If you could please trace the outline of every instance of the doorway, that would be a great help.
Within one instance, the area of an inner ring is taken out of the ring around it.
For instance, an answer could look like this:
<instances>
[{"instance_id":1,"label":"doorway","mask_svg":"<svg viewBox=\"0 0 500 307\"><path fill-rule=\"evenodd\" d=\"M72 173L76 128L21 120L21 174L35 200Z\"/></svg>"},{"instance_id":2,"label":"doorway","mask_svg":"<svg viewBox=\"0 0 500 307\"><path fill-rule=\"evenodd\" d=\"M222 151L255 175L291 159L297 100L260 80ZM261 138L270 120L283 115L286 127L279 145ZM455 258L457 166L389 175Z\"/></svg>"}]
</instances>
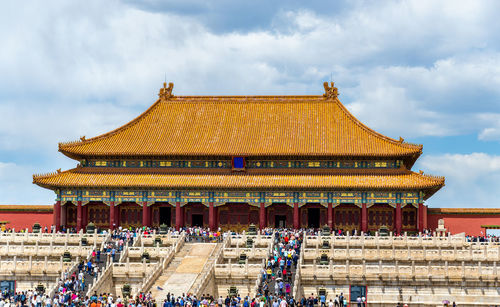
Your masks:
<instances>
[{"instance_id":1,"label":"doorway","mask_svg":"<svg viewBox=\"0 0 500 307\"><path fill-rule=\"evenodd\" d=\"M286 228L286 216L284 215L275 215L275 227L278 228Z\"/></svg>"},{"instance_id":2,"label":"doorway","mask_svg":"<svg viewBox=\"0 0 500 307\"><path fill-rule=\"evenodd\" d=\"M164 224L168 226L169 228L171 225L171 208L169 207L160 207L159 210L159 221L160 225Z\"/></svg>"},{"instance_id":3,"label":"doorway","mask_svg":"<svg viewBox=\"0 0 500 307\"><path fill-rule=\"evenodd\" d=\"M320 209L318 208L309 208L308 211L308 227L311 228L320 228Z\"/></svg>"},{"instance_id":4,"label":"doorway","mask_svg":"<svg viewBox=\"0 0 500 307\"><path fill-rule=\"evenodd\" d=\"M203 227L203 214L192 214L192 226Z\"/></svg>"}]
</instances>

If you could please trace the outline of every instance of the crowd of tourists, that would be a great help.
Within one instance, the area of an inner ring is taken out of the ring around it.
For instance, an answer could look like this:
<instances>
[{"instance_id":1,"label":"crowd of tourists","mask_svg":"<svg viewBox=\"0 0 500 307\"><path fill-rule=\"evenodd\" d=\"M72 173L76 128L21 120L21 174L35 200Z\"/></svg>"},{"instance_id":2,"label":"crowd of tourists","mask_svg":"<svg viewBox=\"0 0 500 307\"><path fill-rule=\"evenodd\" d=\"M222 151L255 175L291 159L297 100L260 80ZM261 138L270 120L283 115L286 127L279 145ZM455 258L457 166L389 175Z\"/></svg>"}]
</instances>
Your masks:
<instances>
[{"instance_id":1,"label":"crowd of tourists","mask_svg":"<svg viewBox=\"0 0 500 307\"><path fill-rule=\"evenodd\" d=\"M198 298L190 294L175 295L169 294L165 297L154 297L150 293L141 293L132 298L123 298L107 293L87 295L89 284L94 277L99 274L105 261L117 261L121 252L126 245L132 245L140 235L147 235L160 231L153 228L125 228L119 227L111 232L111 240L104 245L104 249L93 251L91 257L85 261L80 262L75 272L65 272L58 283L53 296L49 297L47 292L39 292L34 290L12 293L5 291L0 294L0 307L23 306L51 306L132 307L149 307L153 306L176 307L285 307L289 306L308 307L342 307L348 305L348 298L341 293L335 297L327 301L324 295L316 296L312 294L306 297L294 298L293 291L293 279L299 259L303 235L320 235L322 229L305 229L299 230L266 228L260 231L262 235L273 235L274 245L273 253L266 261L265 266L261 272L259 290L256 297L241 297L237 295L230 297L215 297L208 295L203 295ZM186 235L186 242L220 242L230 233L219 230L213 231L207 228L197 227L186 227L177 231L172 228L167 229L177 234L183 231ZM470 242L499 242L498 237L492 236L485 236L475 237L467 236L466 240ZM358 306L365 306L366 298L358 297L354 303ZM332 230L337 235L347 235L341 230ZM42 232L50 232L56 230L52 228L44 228ZM429 231L425 231L422 235L427 236L434 235ZM60 231L74 232L74 229L68 228ZM360 235L355 232L351 235Z\"/></svg>"},{"instance_id":2,"label":"crowd of tourists","mask_svg":"<svg viewBox=\"0 0 500 307\"><path fill-rule=\"evenodd\" d=\"M263 269L261 278L262 280L260 292L264 293L265 297L269 297L269 294L272 293L276 296L285 297L288 301L293 300L291 295L292 275L292 271L295 271L300 254L300 250L302 242L302 237L303 231L290 230L274 231L274 246L273 253L267 261L265 268Z\"/></svg>"}]
</instances>

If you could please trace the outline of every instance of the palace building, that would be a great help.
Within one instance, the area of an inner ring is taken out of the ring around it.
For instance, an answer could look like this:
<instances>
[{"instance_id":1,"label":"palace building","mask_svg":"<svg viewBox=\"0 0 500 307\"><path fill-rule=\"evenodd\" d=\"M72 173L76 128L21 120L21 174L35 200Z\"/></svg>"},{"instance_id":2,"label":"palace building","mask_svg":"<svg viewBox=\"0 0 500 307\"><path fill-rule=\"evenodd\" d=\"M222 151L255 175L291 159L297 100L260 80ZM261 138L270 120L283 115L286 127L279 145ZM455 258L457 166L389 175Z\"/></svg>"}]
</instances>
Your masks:
<instances>
[{"instance_id":1,"label":"palace building","mask_svg":"<svg viewBox=\"0 0 500 307\"><path fill-rule=\"evenodd\" d=\"M93 138L82 137L79 141L59 144L59 151L80 163L74 169L33 176L34 184L55 191L54 223L58 228L63 226L81 229L91 222L100 227L157 226L161 224L179 227L196 225L205 227L240 230L252 223L264 227L318 227L327 224L334 229L374 231L384 226L399 233L405 231L422 231L427 225L427 209L423 202L444 186L444 178L411 171L412 167L422 153L422 146L390 138L373 131L355 118L339 101L337 88L325 82L325 94L315 96L174 96L172 82L160 89L158 100L140 116L120 128Z\"/></svg>"}]
</instances>

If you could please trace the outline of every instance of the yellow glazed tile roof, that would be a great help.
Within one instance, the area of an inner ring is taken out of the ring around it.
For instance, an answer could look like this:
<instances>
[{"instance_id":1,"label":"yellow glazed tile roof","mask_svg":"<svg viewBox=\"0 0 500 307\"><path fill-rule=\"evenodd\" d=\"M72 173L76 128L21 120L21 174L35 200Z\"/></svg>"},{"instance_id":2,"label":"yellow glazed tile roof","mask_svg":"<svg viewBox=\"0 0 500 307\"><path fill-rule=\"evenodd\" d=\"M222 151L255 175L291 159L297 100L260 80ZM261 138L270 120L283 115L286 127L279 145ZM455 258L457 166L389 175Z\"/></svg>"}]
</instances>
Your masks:
<instances>
[{"instance_id":1,"label":"yellow glazed tile roof","mask_svg":"<svg viewBox=\"0 0 500 307\"><path fill-rule=\"evenodd\" d=\"M127 124L111 132L89 139L83 138L79 141L59 144L60 151L72 158L114 156L204 156L210 155L227 156L358 156L395 157L404 156L417 158L422 149L421 145L409 144L386 137L368 128L351 115L336 97L310 96L168 96L160 99L141 115Z\"/></svg>"},{"instance_id":2,"label":"yellow glazed tile roof","mask_svg":"<svg viewBox=\"0 0 500 307\"><path fill-rule=\"evenodd\" d=\"M196 189L202 188L211 189L271 189L275 188L280 189L431 189L436 191L444 185L444 178L425 175L405 170L394 174L295 174L291 175L285 174L255 174L237 173L215 174L149 173L114 172L107 170L109 172L89 172L83 167L62 172L45 175L37 175L33 177L34 183L40 186L50 188L78 187L97 188L105 187L112 188L129 188Z\"/></svg>"}]
</instances>

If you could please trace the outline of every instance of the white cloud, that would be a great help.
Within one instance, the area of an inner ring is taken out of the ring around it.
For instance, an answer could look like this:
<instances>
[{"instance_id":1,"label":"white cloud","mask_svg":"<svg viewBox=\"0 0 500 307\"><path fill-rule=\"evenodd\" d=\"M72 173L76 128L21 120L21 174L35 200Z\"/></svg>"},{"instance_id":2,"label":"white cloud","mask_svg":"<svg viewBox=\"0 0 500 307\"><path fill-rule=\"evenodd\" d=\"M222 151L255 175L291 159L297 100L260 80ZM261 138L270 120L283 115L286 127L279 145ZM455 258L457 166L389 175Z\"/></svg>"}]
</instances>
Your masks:
<instances>
[{"instance_id":1,"label":"white cloud","mask_svg":"<svg viewBox=\"0 0 500 307\"><path fill-rule=\"evenodd\" d=\"M50 170L73 163L62 159L57 151L57 142L76 139L83 135L90 137L120 126L139 114L156 99L156 94L166 72L168 81L175 81L174 94L321 94L323 82L332 74L341 94L341 99L358 118L380 132L396 138L400 135L411 141L411 137L475 134L482 140L499 140L500 128L498 117L483 114L500 114L500 21L497 16L499 3L484 1L463 2L459 5L454 1L392 1L381 3L357 2L342 13L331 16L306 7L281 7L268 27L242 32L230 29L214 32L209 25L195 15L183 15L181 10L146 11L119 1L62 1L2 2L0 9L0 106L0 153L6 152L19 167L32 168L27 166L36 163L35 172ZM34 199L38 194L23 193L27 199ZM8 168L11 176L17 176L12 168Z\"/></svg>"},{"instance_id":2,"label":"white cloud","mask_svg":"<svg viewBox=\"0 0 500 307\"><path fill-rule=\"evenodd\" d=\"M422 157L418 164L424 169L430 173L442 175L446 177L446 186L434 195L429 202L434 207L499 207L500 191L499 187L500 177L500 156L481 153L472 153L470 154L454 154L432 155Z\"/></svg>"},{"instance_id":3,"label":"white cloud","mask_svg":"<svg viewBox=\"0 0 500 307\"><path fill-rule=\"evenodd\" d=\"M497 114L488 113L490 114L480 114L478 115L478 119L488 124L488 126L481 131L479 135L479 139L485 141L500 141L500 113L495 113Z\"/></svg>"}]
</instances>

